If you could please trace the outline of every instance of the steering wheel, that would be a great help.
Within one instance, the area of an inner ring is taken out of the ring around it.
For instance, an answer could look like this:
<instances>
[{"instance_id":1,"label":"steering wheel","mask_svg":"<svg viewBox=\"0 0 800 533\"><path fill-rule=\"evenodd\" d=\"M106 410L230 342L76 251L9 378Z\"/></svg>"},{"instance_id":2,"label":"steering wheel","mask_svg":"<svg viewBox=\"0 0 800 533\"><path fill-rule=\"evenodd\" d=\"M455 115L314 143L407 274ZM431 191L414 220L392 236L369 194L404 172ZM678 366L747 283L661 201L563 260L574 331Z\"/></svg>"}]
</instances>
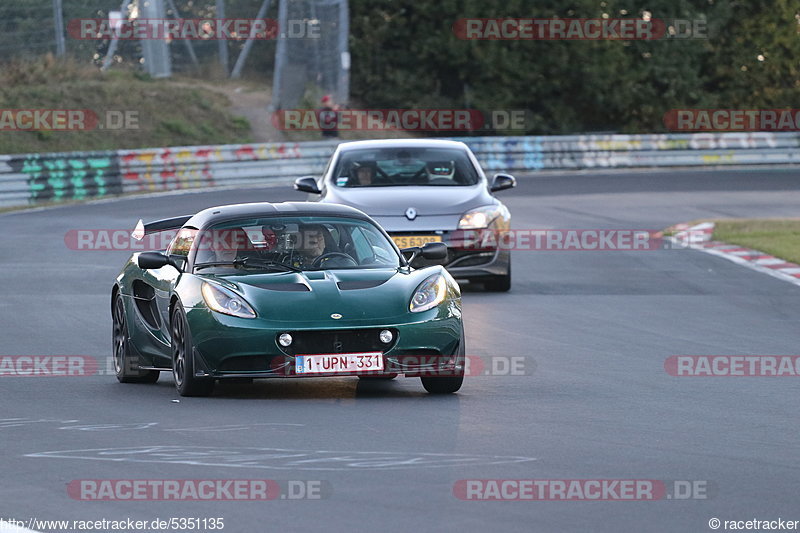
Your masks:
<instances>
[{"instance_id":1,"label":"steering wheel","mask_svg":"<svg viewBox=\"0 0 800 533\"><path fill-rule=\"evenodd\" d=\"M358 266L358 262L349 255L341 252L330 252L322 255L316 258L312 263L312 268L319 268L324 261L337 257L348 260L347 261L352 264L347 266Z\"/></svg>"},{"instance_id":2,"label":"steering wheel","mask_svg":"<svg viewBox=\"0 0 800 533\"><path fill-rule=\"evenodd\" d=\"M414 174L408 181L413 184L419 184L428 182L427 172L425 167L423 167Z\"/></svg>"}]
</instances>

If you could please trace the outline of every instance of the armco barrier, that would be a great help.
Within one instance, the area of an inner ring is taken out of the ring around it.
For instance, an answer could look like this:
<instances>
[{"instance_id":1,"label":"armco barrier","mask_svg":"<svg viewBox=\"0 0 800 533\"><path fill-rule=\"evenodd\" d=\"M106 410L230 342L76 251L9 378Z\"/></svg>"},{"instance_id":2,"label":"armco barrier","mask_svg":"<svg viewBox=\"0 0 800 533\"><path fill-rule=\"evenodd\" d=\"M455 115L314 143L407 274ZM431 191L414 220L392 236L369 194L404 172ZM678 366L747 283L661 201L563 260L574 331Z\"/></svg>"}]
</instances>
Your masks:
<instances>
[{"instance_id":1,"label":"armco barrier","mask_svg":"<svg viewBox=\"0 0 800 533\"><path fill-rule=\"evenodd\" d=\"M252 185L275 179L286 179L306 175L319 175L339 141L320 141L163 148L98 152L81 152L0 156L0 207L26 205L63 200L77 200L133 192L175 190L200 187ZM532 172L551 169L625 168L646 167L788 164L800 164L800 133L730 133L500 137L465 137L456 139L469 145L486 171Z\"/></svg>"},{"instance_id":2,"label":"armco barrier","mask_svg":"<svg viewBox=\"0 0 800 533\"><path fill-rule=\"evenodd\" d=\"M800 162L800 136L796 133L778 133L755 132L751 133L615 135L596 135L529 137L490 137L461 139L469 145L486 171L511 170L534 171L548 169L572 169L629 167L694 166L769 164L787 164Z\"/></svg>"},{"instance_id":3,"label":"armco barrier","mask_svg":"<svg viewBox=\"0 0 800 533\"><path fill-rule=\"evenodd\" d=\"M0 207L33 204L63 200L76 200L120 194L122 190L116 152L72 152L63 153L33 154L6 156L0 162Z\"/></svg>"}]
</instances>

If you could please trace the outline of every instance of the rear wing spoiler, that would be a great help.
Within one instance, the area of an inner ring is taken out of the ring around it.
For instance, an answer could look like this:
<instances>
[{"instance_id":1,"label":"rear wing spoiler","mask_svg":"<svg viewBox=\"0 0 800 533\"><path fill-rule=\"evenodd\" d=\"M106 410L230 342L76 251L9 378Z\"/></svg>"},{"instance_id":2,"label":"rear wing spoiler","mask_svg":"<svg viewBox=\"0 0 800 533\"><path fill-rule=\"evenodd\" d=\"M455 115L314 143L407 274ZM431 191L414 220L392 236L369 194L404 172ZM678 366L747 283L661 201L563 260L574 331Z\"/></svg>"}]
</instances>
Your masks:
<instances>
[{"instance_id":1,"label":"rear wing spoiler","mask_svg":"<svg viewBox=\"0 0 800 533\"><path fill-rule=\"evenodd\" d=\"M145 235L181 228L193 215L182 216L154 221L146 224L140 219L137 224L131 235L135 240L142 240Z\"/></svg>"}]
</instances>

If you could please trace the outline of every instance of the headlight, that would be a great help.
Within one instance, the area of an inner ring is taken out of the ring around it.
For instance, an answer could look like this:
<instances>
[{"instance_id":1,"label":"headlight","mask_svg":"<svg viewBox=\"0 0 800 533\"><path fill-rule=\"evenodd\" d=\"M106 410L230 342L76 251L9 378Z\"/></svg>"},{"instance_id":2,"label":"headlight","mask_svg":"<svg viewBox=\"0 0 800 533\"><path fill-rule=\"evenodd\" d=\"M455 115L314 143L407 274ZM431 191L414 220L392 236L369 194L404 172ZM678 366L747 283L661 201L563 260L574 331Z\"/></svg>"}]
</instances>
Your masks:
<instances>
[{"instance_id":1,"label":"headlight","mask_svg":"<svg viewBox=\"0 0 800 533\"><path fill-rule=\"evenodd\" d=\"M469 211L462 215L458 225L458 229L480 229L487 228L494 219L501 215L501 208L498 206L485 206Z\"/></svg>"},{"instance_id":2,"label":"headlight","mask_svg":"<svg viewBox=\"0 0 800 533\"><path fill-rule=\"evenodd\" d=\"M243 318L255 318L256 314L252 308L242 297L230 290L204 282L201 289L204 300L207 306L211 309L217 312L228 315Z\"/></svg>"},{"instance_id":3,"label":"headlight","mask_svg":"<svg viewBox=\"0 0 800 533\"><path fill-rule=\"evenodd\" d=\"M447 291L447 284L445 278L442 274L435 274L424 281L418 286L410 302L410 312L420 312L428 310L438 305L443 302Z\"/></svg>"}]
</instances>

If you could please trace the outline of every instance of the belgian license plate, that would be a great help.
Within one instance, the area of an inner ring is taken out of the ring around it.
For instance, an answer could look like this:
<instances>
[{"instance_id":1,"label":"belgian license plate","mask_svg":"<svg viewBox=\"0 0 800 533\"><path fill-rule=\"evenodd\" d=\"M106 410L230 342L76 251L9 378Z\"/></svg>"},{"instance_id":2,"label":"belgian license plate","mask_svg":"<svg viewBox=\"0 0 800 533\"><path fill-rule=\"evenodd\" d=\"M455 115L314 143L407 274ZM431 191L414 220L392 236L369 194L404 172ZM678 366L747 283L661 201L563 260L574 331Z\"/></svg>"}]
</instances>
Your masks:
<instances>
[{"instance_id":1,"label":"belgian license plate","mask_svg":"<svg viewBox=\"0 0 800 533\"><path fill-rule=\"evenodd\" d=\"M368 352L366 353L332 354L296 355L295 373L300 374L339 373L384 371L382 352Z\"/></svg>"},{"instance_id":2,"label":"belgian license plate","mask_svg":"<svg viewBox=\"0 0 800 533\"><path fill-rule=\"evenodd\" d=\"M415 235L413 236L392 236L393 240L400 249L415 247L420 247L427 243L434 242L442 242L442 237L438 235Z\"/></svg>"}]
</instances>

